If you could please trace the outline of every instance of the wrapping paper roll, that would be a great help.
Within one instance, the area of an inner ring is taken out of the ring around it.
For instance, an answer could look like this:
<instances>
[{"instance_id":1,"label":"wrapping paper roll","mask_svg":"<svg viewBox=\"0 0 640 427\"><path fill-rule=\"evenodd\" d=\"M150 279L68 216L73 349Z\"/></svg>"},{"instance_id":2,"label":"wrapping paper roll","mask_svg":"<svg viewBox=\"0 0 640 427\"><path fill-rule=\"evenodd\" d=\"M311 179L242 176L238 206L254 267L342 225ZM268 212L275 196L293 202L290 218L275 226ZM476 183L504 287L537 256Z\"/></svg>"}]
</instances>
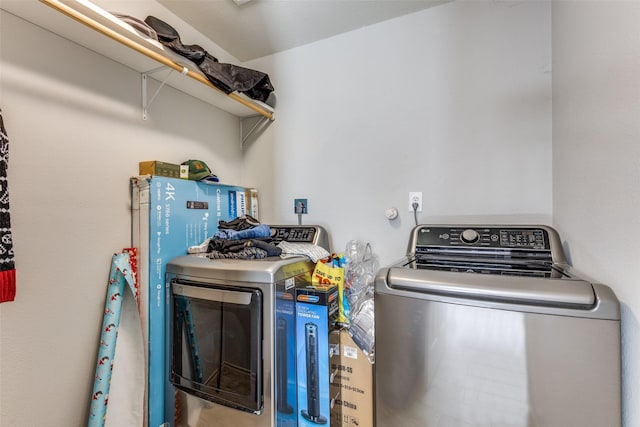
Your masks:
<instances>
[{"instance_id":1,"label":"wrapping paper roll","mask_svg":"<svg viewBox=\"0 0 640 427\"><path fill-rule=\"evenodd\" d=\"M88 427L119 426L142 426L144 417L143 403L144 399L144 360L142 346L142 334L136 297L135 270L131 262L136 253L127 250L113 256L107 291L94 383L91 399ZM115 365L116 357L119 362Z\"/></svg>"}]
</instances>

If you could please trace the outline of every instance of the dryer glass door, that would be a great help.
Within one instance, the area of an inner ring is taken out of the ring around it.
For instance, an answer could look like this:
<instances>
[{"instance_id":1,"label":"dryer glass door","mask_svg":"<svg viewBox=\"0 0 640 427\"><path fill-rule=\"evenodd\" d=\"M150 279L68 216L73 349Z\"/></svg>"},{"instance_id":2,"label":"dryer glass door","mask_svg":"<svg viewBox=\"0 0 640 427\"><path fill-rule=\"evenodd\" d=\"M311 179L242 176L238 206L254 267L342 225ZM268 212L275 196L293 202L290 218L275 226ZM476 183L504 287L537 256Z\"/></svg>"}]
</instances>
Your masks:
<instances>
[{"instance_id":1,"label":"dryer glass door","mask_svg":"<svg viewBox=\"0 0 640 427\"><path fill-rule=\"evenodd\" d=\"M175 281L172 285L172 362L171 379L173 384L187 392L210 401L254 413L260 413L263 407L262 372L262 292L258 289Z\"/></svg>"}]
</instances>

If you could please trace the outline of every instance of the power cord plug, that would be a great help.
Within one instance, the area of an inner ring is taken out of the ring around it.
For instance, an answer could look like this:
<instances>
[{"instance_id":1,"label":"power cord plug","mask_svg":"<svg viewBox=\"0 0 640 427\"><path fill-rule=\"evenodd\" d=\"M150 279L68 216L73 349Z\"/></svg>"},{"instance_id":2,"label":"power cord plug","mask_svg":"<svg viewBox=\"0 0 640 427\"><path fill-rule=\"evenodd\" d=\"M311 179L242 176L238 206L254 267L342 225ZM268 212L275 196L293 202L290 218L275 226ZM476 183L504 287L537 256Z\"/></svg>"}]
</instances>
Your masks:
<instances>
[{"instance_id":1,"label":"power cord plug","mask_svg":"<svg viewBox=\"0 0 640 427\"><path fill-rule=\"evenodd\" d=\"M419 203L417 202L413 202L412 205L414 216L415 225L417 226L418 225L417 212L419 205Z\"/></svg>"}]
</instances>

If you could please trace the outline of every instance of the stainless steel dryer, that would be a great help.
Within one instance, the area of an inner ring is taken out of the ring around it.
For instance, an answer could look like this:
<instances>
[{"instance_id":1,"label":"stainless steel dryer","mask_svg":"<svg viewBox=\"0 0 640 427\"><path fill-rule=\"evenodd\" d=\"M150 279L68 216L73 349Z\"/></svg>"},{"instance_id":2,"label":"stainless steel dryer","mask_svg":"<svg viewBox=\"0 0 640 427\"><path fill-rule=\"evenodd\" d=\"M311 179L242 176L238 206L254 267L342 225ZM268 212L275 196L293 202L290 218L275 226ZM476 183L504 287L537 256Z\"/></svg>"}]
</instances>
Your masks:
<instances>
[{"instance_id":1,"label":"stainless steel dryer","mask_svg":"<svg viewBox=\"0 0 640 427\"><path fill-rule=\"evenodd\" d=\"M310 282L315 263L305 256L271 257L259 260L217 259L213 260L203 256L190 255L177 257L168 263L166 279L171 288L171 366L170 379L176 390L176 427L199 427L213 425L220 427L267 427L295 425L295 350L292 339L286 338L294 333L293 317L294 290L297 284ZM274 240L295 243L311 243L330 251L327 232L321 226L270 226Z\"/></svg>"},{"instance_id":2,"label":"stainless steel dryer","mask_svg":"<svg viewBox=\"0 0 640 427\"><path fill-rule=\"evenodd\" d=\"M477 427L612 427L621 425L620 340L619 302L610 288L578 277L568 267L557 231L545 226L449 225L419 225L412 230L406 258L394 265L380 270L375 280L375 335L376 339L375 394L377 427L441 427L454 426Z\"/></svg>"}]
</instances>

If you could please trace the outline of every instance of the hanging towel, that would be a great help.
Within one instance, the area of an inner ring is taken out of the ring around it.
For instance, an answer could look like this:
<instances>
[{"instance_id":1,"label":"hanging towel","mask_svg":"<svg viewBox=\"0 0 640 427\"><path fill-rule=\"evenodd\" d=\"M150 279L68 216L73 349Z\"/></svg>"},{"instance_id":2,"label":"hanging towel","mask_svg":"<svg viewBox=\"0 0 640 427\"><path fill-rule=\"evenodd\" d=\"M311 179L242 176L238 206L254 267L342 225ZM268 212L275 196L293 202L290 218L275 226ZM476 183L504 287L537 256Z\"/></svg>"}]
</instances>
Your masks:
<instances>
[{"instance_id":1,"label":"hanging towel","mask_svg":"<svg viewBox=\"0 0 640 427\"><path fill-rule=\"evenodd\" d=\"M135 250L126 249L121 253L113 255L107 291L94 383L91 399L88 427L142 427L144 423L144 402L145 368L140 317L136 301L135 266L132 262L135 258Z\"/></svg>"},{"instance_id":2,"label":"hanging towel","mask_svg":"<svg viewBox=\"0 0 640 427\"><path fill-rule=\"evenodd\" d=\"M0 111L0 303L14 300L16 292L16 282L13 245L9 209L9 197L7 177L9 154L9 140L4 126L1 108Z\"/></svg>"}]
</instances>

